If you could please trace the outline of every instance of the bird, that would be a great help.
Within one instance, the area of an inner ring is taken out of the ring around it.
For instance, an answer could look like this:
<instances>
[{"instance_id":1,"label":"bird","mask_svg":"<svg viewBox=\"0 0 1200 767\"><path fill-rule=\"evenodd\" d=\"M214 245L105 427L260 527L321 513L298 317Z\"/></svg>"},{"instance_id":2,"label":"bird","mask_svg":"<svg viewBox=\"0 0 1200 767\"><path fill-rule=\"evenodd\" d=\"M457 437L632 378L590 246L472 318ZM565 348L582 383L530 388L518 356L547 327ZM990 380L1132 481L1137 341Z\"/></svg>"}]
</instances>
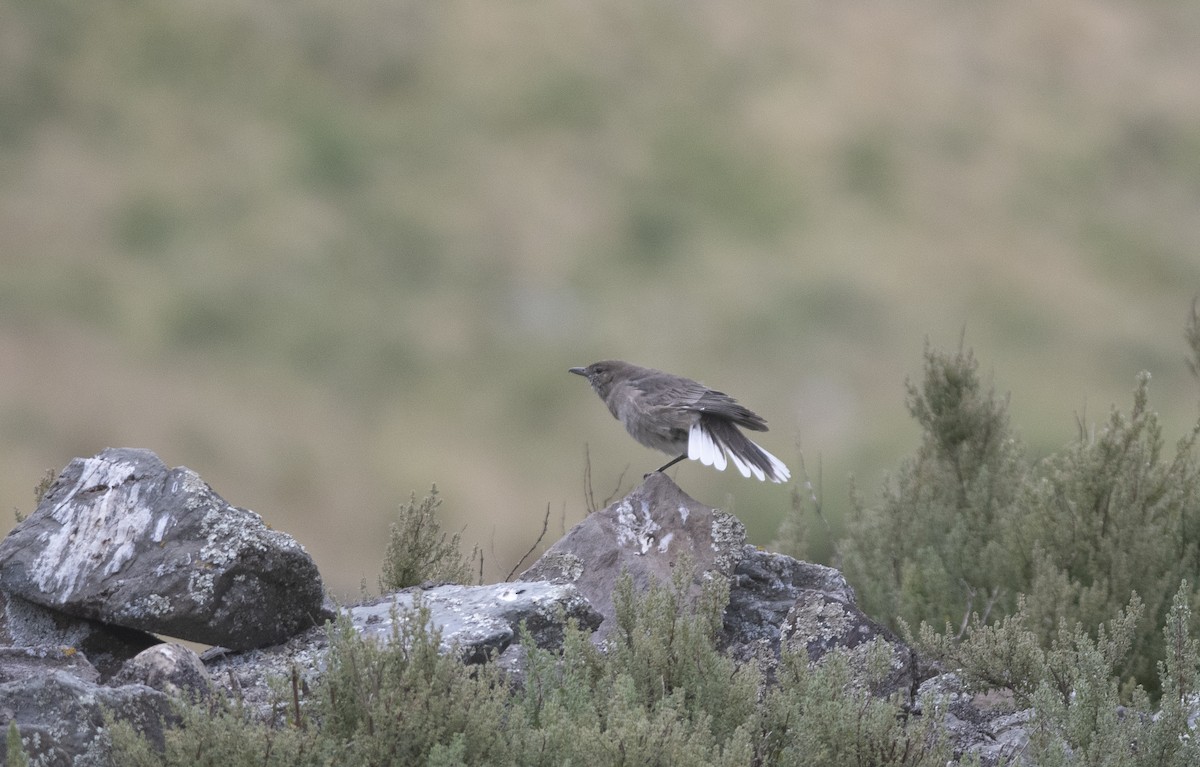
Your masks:
<instances>
[{"instance_id":1,"label":"bird","mask_svg":"<svg viewBox=\"0 0 1200 767\"><path fill-rule=\"evenodd\" d=\"M677 457L655 471L661 472L687 458L723 471L730 461L744 477L780 483L790 479L790 471L784 463L745 436L738 427L759 431L768 431L765 420L724 393L707 387L695 380L618 360L602 360L586 366L569 368L569 372L585 377L616 419L621 421L630 435L641 444Z\"/></svg>"}]
</instances>

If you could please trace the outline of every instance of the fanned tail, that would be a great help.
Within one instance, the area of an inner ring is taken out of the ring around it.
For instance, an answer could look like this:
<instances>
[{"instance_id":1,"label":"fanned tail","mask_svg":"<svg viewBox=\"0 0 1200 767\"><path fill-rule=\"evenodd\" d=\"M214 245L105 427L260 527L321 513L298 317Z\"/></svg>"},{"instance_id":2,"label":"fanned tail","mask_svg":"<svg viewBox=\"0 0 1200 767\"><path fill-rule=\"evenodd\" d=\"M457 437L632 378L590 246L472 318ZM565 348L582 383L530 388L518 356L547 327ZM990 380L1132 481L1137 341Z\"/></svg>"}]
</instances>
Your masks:
<instances>
[{"instance_id":1,"label":"fanned tail","mask_svg":"<svg viewBox=\"0 0 1200 767\"><path fill-rule=\"evenodd\" d=\"M790 478L790 472L784 463L748 438L733 424L722 418L703 415L689 430L688 458L723 471L731 461L743 476L748 478L752 475L760 481L785 482Z\"/></svg>"}]
</instances>

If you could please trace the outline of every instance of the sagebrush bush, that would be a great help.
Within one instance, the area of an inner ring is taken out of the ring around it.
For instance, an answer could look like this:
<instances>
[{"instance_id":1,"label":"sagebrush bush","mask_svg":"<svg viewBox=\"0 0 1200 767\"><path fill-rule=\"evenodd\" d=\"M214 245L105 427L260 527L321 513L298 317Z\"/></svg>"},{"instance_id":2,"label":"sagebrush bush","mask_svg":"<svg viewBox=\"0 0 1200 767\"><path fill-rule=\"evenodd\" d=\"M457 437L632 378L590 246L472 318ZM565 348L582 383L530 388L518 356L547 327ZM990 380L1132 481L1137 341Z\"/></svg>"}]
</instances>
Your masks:
<instances>
[{"instance_id":1,"label":"sagebrush bush","mask_svg":"<svg viewBox=\"0 0 1200 767\"><path fill-rule=\"evenodd\" d=\"M589 632L569 626L561 653L529 648L525 673L516 684L492 665L466 666L452 656L439 654L440 637L420 607L397 622L397 633L386 647L360 637L344 622L332 627L328 670L285 722L261 723L230 701L183 708L182 726L167 731L165 752L158 753L123 724L113 727L117 762L131 767L212 765L221 767L337 765L545 765L790 765L945 765L950 747L935 732L936 716L905 722L899 701L869 697L853 674L849 657L835 651L813 669L803 646L784 652L779 684L767 691L755 665L737 665L717 649L715 639L727 597L727 584L718 578L706 583L699 599L692 603L683 574L673 583L635 592L631 577L622 578L614 595L619 623L603 648L595 646Z\"/></svg>"},{"instance_id":2,"label":"sagebrush bush","mask_svg":"<svg viewBox=\"0 0 1200 767\"><path fill-rule=\"evenodd\" d=\"M472 562L481 555L477 546L469 559L463 559L459 534L450 535L441 529L436 513L442 502L436 486L418 504L415 493L399 507L396 520L391 525L379 586L384 593L419 585L426 582L467 584L472 581Z\"/></svg>"},{"instance_id":3,"label":"sagebrush bush","mask_svg":"<svg viewBox=\"0 0 1200 767\"><path fill-rule=\"evenodd\" d=\"M1008 424L1007 403L982 386L971 351L947 355L927 347L925 351L925 375L921 386L908 382L908 410L922 427L921 442L914 456L903 462L878 506L869 506L855 497L848 534L839 547L847 576L855 587L864 611L894 624L901 619L916 626L924 621L940 626L949 621L957 625L972 612L1004 614L1011 609L1022 584L1020 565L1011 549L1009 522L1020 514L1017 501L1028 470L1022 459L1022 449Z\"/></svg>"},{"instance_id":4,"label":"sagebrush bush","mask_svg":"<svg viewBox=\"0 0 1200 767\"><path fill-rule=\"evenodd\" d=\"M970 351L945 354L926 348L923 384L909 384L908 408L923 430L916 454L904 462L875 507L858 500L846 540L840 546L847 576L857 589L864 610L897 626L927 624L960 638L975 615L984 623L1003 622L1020 608L1023 622L1045 650L1053 643L1060 624L1082 625L1092 632L1115 618L1135 593L1147 613L1130 638L1131 650L1117 672L1153 691L1158 687L1157 663L1165 657L1161 632L1174 591L1182 579L1194 584L1200 579L1200 467L1195 456L1200 420L1168 455L1156 414L1149 407L1149 374L1139 374L1130 413L1114 410L1097 433L1081 426L1077 439L1061 451L1037 462L1029 461L1008 423L1007 404L983 386Z\"/></svg>"}]
</instances>

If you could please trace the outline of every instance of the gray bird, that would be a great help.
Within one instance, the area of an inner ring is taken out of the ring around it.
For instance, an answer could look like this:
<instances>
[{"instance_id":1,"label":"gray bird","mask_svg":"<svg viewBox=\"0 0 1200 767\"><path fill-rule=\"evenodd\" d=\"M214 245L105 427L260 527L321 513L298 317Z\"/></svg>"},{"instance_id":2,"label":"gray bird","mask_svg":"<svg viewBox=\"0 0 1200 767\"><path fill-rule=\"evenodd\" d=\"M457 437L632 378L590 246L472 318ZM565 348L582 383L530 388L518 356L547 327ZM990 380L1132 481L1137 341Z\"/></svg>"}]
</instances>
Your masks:
<instances>
[{"instance_id":1,"label":"gray bird","mask_svg":"<svg viewBox=\"0 0 1200 767\"><path fill-rule=\"evenodd\" d=\"M727 395L687 378L617 360L605 360L583 367L570 368L569 372L585 377L612 413L639 443L677 457L657 470L661 472L685 458L699 461L723 471L730 460L744 476L780 483L789 479L790 473L785 464L745 436L737 426L757 431L768 431L765 420Z\"/></svg>"}]
</instances>

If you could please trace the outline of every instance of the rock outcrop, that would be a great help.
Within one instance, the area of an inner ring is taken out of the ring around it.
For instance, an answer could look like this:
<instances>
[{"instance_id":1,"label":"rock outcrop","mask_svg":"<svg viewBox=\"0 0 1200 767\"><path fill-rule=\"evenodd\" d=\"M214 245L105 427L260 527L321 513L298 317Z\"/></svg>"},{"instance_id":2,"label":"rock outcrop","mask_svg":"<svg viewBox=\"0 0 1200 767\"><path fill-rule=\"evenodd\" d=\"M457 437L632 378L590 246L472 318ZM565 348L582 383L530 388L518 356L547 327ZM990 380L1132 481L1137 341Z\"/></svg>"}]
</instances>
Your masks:
<instances>
[{"instance_id":1,"label":"rock outcrop","mask_svg":"<svg viewBox=\"0 0 1200 767\"><path fill-rule=\"evenodd\" d=\"M417 606L428 611L429 624L440 632L442 649L472 664L493 659L512 648L523 623L535 646L550 650L561 646L566 620L573 620L586 629L595 629L602 618L574 586L520 581L483 586L444 585L428 588L412 588L342 610L356 632L385 644L403 633L395 621L412 620ZM269 682L296 674L301 685L311 685L325 670L330 638L325 628L314 628L274 647L242 652L228 652L218 647L203 656L215 686L241 701L265 719L271 718L274 698Z\"/></svg>"},{"instance_id":2,"label":"rock outcrop","mask_svg":"<svg viewBox=\"0 0 1200 767\"><path fill-rule=\"evenodd\" d=\"M654 473L623 499L583 519L521 575L522 579L574 584L604 618L597 633L603 639L611 628L614 618L612 595L618 578L627 572L637 590L643 590L649 582L670 584L675 569L684 558L691 560L693 593L698 593L705 577L730 577L745 553L745 529L732 514L703 505L683 493L664 473Z\"/></svg>"},{"instance_id":3,"label":"rock outcrop","mask_svg":"<svg viewBox=\"0 0 1200 767\"><path fill-rule=\"evenodd\" d=\"M163 726L173 717L169 696L141 684L110 687L98 683L99 673L81 654L70 648L44 648L0 648L0 710L6 730L10 721L16 721L26 754L36 763L56 767L105 767L112 764L104 720L106 716L130 723L153 743L163 744Z\"/></svg>"},{"instance_id":4,"label":"rock outcrop","mask_svg":"<svg viewBox=\"0 0 1200 767\"><path fill-rule=\"evenodd\" d=\"M35 510L0 543L0 589L70 616L193 641L244 649L274 644L325 619L321 581L313 560L291 536L267 528L256 513L230 505L185 466L170 469L149 450L108 449L91 458L75 459L55 480Z\"/></svg>"},{"instance_id":5,"label":"rock outcrop","mask_svg":"<svg viewBox=\"0 0 1200 767\"><path fill-rule=\"evenodd\" d=\"M839 647L855 656L882 641L891 653L890 673L869 690L875 695L899 695L911 713L940 711L958 753L978 755L984 765L1021 754L1028 712L991 711L963 692L952 674L924 680L910 648L858 609L853 591L838 571L746 545L744 528L734 516L695 501L659 472L605 510L590 515L555 544L515 582L481 586L442 585L404 590L340 610L324 603L320 575L308 554L289 535L269 530L255 513L229 505L190 469L168 468L148 450L109 449L91 458L74 460L55 481L37 507L0 545L0 727L15 721L27 753L48 764L109 765L105 715L130 723L153 742L161 743L172 697L196 700L221 691L266 721L281 721L278 679L290 679L300 694L327 670L331 633L326 621L341 615L337 631L351 631L385 644L403 636L418 613L440 632L442 649L468 663L498 662L515 685L522 682L525 637L538 648L561 647L567 620L594 632L601 646L614 623L613 588L626 572L640 591L652 583L670 584L684 565L693 595L711 578L728 578L730 599L724 614L719 644L735 661L759 663L769 682L784 649L801 650L814 664ZM182 645L163 642L156 633L216 645L201 657Z\"/></svg>"}]
</instances>

